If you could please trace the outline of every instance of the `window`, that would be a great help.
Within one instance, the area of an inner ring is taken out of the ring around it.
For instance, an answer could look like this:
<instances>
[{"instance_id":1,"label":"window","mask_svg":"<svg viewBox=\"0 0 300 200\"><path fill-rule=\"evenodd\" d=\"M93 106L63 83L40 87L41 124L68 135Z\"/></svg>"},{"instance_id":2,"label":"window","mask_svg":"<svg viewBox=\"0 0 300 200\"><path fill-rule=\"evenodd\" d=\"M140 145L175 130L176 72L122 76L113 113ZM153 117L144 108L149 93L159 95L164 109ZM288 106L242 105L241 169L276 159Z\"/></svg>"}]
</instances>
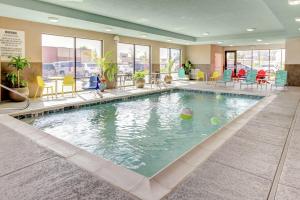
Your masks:
<instances>
[{"instance_id":1,"label":"window","mask_svg":"<svg viewBox=\"0 0 300 200\"><path fill-rule=\"evenodd\" d=\"M72 75L74 78L75 76L74 42L74 38L70 37L66 37L49 35L42 35L42 73L43 77L46 81L53 77L63 77L66 75ZM56 87L57 92L61 92L62 80L58 80ZM54 85L56 84L52 83L54 87Z\"/></svg>"},{"instance_id":2,"label":"window","mask_svg":"<svg viewBox=\"0 0 300 200\"><path fill-rule=\"evenodd\" d=\"M252 63L252 51L237 51L237 71L241 70L239 69L249 70L251 69Z\"/></svg>"},{"instance_id":3,"label":"window","mask_svg":"<svg viewBox=\"0 0 300 200\"><path fill-rule=\"evenodd\" d=\"M167 64L170 59L173 60L174 60L174 64L172 70L171 70L173 78L175 81L177 78L177 73L179 69L181 66L181 51L180 49L166 48L160 48L160 72L161 74L165 74L168 73L168 69L166 67Z\"/></svg>"},{"instance_id":4,"label":"window","mask_svg":"<svg viewBox=\"0 0 300 200\"><path fill-rule=\"evenodd\" d=\"M169 49L165 48L160 48L160 73L167 73L168 71L166 67L167 64L170 58ZM158 74L158 71L157 72Z\"/></svg>"},{"instance_id":5,"label":"window","mask_svg":"<svg viewBox=\"0 0 300 200\"><path fill-rule=\"evenodd\" d=\"M134 66L135 71L144 71L146 75L145 80L148 84L149 80L149 75L151 70L150 67L150 47L148 46L139 45L135 45L135 59Z\"/></svg>"},{"instance_id":6,"label":"window","mask_svg":"<svg viewBox=\"0 0 300 200\"><path fill-rule=\"evenodd\" d=\"M86 39L76 38L76 86L77 90L81 90L82 88L86 88L87 85L88 87L89 82L89 78L92 76L97 76L101 71L100 65L96 63L98 59L101 58L102 52L102 48L101 41L93 40Z\"/></svg>"},{"instance_id":7,"label":"window","mask_svg":"<svg viewBox=\"0 0 300 200\"><path fill-rule=\"evenodd\" d=\"M129 76L126 79L125 84L128 85L133 85L132 75L133 75L135 71L144 71L146 74L145 80L148 81L148 77L151 70L150 69L150 46L132 44L118 43L117 47L118 73L123 75L127 74Z\"/></svg>"},{"instance_id":8,"label":"window","mask_svg":"<svg viewBox=\"0 0 300 200\"><path fill-rule=\"evenodd\" d=\"M134 49L134 45L130 44L128 44L118 43L117 50L117 55L118 69L118 73L121 74L133 74L134 70Z\"/></svg>"},{"instance_id":9,"label":"window","mask_svg":"<svg viewBox=\"0 0 300 200\"><path fill-rule=\"evenodd\" d=\"M284 69L285 57L285 49L281 49L283 50L270 50L270 77L274 79L275 78L275 74L277 70L281 70Z\"/></svg>"},{"instance_id":10,"label":"window","mask_svg":"<svg viewBox=\"0 0 300 200\"><path fill-rule=\"evenodd\" d=\"M83 89L85 85L89 84L89 77L97 74L100 72L100 68L97 64L97 58L100 58L102 54L102 42L100 41L69 37L49 35L43 33L42 38L42 72L43 78L47 81L53 81L57 84L51 83L56 86L57 92L61 92L62 78L57 77L63 77L67 75L70 75L76 78L76 89L79 90ZM71 89L66 86L65 91L71 91Z\"/></svg>"},{"instance_id":11,"label":"window","mask_svg":"<svg viewBox=\"0 0 300 200\"><path fill-rule=\"evenodd\" d=\"M181 66L181 50L179 49L170 49L171 59L174 60L174 65L172 71L173 72L178 72L178 71Z\"/></svg>"},{"instance_id":12,"label":"window","mask_svg":"<svg viewBox=\"0 0 300 200\"><path fill-rule=\"evenodd\" d=\"M265 70L269 76L270 79L274 79L276 71L280 69L284 69L285 59L285 49L276 49L272 50L253 50L241 51L237 51L237 70L243 68L246 70L254 69L259 70Z\"/></svg>"}]
</instances>

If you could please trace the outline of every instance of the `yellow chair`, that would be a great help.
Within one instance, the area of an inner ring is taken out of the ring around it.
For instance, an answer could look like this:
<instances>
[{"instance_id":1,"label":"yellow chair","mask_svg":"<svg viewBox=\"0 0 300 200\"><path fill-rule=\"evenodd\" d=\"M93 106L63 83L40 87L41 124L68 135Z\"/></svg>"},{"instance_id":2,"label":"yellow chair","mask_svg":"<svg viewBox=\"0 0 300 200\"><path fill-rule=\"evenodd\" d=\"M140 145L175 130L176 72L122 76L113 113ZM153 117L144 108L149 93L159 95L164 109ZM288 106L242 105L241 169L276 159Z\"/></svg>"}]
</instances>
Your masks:
<instances>
[{"instance_id":1,"label":"yellow chair","mask_svg":"<svg viewBox=\"0 0 300 200\"><path fill-rule=\"evenodd\" d=\"M46 85L42 77L40 76L38 76L36 77L38 86L36 91L35 94L34 98L36 98L39 90L42 89L41 98L43 95L43 89L46 88L47 90L47 98L48 100L49 92L48 94L48 89L51 89L51 95L53 100L53 95L54 87L51 85Z\"/></svg>"},{"instance_id":2,"label":"yellow chair","mask_svg":"<svg viewBox=\"0 0 300 200\"><path fill-rule=\"evenodd\" d=\"M202 79L203 82L205 79L205 75L203 71L198 71L196 77L197 81L198 80Z\"/></svg>"},{"instance_id":3,"label":"yellow chair","mask_svg":"<svg viewBox=\"0 0 300 200\"><path fill-rule=\"evenodd\" d=\"M74 76L68 75L64 77L62 87L62 96L64 96L64 87L72 87L72 97L75 93L75 81L73 77Z\"/></svg>"},{"instance_id":4,"label":"yellow chair","mask_svg":"<svg viewBox=\"0 0 300 200\"><path fill-rule=\"evenodd\" d=\"M211 77L210 78L211 81L217 81L220 77L220 73L218 71L214 71Z\"/></svg>"}]
</instances>

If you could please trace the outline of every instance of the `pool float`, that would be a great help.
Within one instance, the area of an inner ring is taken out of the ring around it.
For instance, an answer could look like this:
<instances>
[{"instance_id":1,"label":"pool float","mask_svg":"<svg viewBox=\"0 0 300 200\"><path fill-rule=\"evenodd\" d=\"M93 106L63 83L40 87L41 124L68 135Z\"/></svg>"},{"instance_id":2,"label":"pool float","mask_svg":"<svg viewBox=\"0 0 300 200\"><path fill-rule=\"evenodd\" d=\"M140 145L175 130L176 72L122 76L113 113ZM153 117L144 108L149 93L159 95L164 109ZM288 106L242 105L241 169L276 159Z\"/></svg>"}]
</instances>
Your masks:
<instances>
[{"instance_id":1,"label":"pool float","mask_svg":"<svg viewBox=\"0 0 300 200\"><path fill-rule=\"evenodd\" d=\"M192 110L189 108L184 108L181 113L180 116L181 118L187 120L187 119L191 119L193 114Z\"/></svg>"},{"instance_id":2,"label":"pool float","mask_svg":"<svg viewBox=\"0 0 300 200\"><path fill-rule=\"evenodd\" d=\"M215 126L219 124L220 124L220 119L217 117L213 117L210 119L210 123Z\"/></svg>"}]
</instances>

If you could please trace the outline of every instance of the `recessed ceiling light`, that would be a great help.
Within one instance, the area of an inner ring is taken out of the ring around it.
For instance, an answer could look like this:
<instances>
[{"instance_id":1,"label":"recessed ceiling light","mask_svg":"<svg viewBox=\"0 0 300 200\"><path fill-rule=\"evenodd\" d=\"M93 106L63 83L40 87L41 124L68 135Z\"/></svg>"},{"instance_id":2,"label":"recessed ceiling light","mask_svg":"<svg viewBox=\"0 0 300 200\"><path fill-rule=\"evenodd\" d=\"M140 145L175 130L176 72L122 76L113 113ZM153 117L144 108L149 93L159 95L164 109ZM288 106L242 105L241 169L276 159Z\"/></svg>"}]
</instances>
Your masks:
<instances>
[{"instance_id":1,"label":"recessed ceiling light","mask_svg":"<svg viewBox=\"0 0 300 200\"><path fill-rule=\"evenodd\" d=\"M50 22L54 22L55 23L59 21L60 20L56 17L48 17L48 19Z\"/></svg>"},{"instance_id":2,"label":"recessed ceiling light","mask_svg":"<svg viewBox=\"0 0 300 200\"><path fill-rule=\"evenodd\" d=\"M234 45L231 45L233 44L229 45L231 47Z\"/></svg>"},{"instance_id":3,"label":"recessed ceiling light","mask_svg":"<svg viewBox=\"0 0 300 200\"><path fill-rule=\"evenodd\" d=\"M113 30L109 28L108 28L106 29L105 30L105 31L110 32Z\"/></svg>"},{"instance_id":4,"label":"recessed ceiling light","mask_svg":"<svg viewBox=\"0 0 300 200\"><path fill-rule=\"evenodd\" d=\"M219 41L216 43L220 44L225 43L223 41Z\"/></svg>"},{"instance_id":5,"label":"recessed ceiling light","mask_svg":"<svg viewBox=\"0 0 300 200\"><path fill-rule=\"evenodd\" d=\"M248 28L246 29L248 32L252 32L256 30L256 28Z\"/></svg>"},{"instance_id":6,"label":"recessed ceiling light","mask_svg":"<svg viewBox=\"0 0 300 200\"><path fill-rule=\"evenodd\" d=\"M263 43L266 45L270 45L270 43Z\"/></svg>"},{"instance_id":7,"label":"recessed ceiling light","mask_svg":"<svg viewBox=\"0 0 300 200\"><path fill-rule=\"evenodd\" d=\"M207 32L203 33L204 36L208 36L209 34L209 32Z\"/></svg>"},{"instance_id":8,"label":"recessed ceiling light","mask_svg":"<svg viewBox=\"0 0 300 200\"><path fill-rule=\"evenodd\" d=\"M166 41L170 42L173 40L169 39Z\"/></svg>"},{"instance_id":9,"label":"recessed ceiling light","mask_svg":"<svg viewBox=\"0 0 300 200\"><path fill-rule=\"evenodd\" d=\"M300 31L300 28L297 29Z\"/></svg>"},{"instance_id":10,"label":"recessed ceiling light","mask_svg":"<svg viewBox=\"0 0 300 200\"><path fill-rule=\"evenodd\" d=\"M300 4L300 0L290 0L288 1L289 5L299 5Z\"/></svg>"},{"instance_id":11,"label":"recessed ceiling light","mask_svg":"<svg viewBox=\"0 0 300 200\"><path fill-rule=\"evenodd\" d=\"M258 39L255 41L259 42L262 42L262 39Z\"/></svg>"},{"instance_id":12,"label":"recessed ceiling light","mask_svg":"<svg viewBox=\"0 0 300 200\"><path fill-rule=\"evenodd\" d=\"M295 19L296 22L300 22L300 17L298 17L296 18Z\"/></svg>"}]
</instances>

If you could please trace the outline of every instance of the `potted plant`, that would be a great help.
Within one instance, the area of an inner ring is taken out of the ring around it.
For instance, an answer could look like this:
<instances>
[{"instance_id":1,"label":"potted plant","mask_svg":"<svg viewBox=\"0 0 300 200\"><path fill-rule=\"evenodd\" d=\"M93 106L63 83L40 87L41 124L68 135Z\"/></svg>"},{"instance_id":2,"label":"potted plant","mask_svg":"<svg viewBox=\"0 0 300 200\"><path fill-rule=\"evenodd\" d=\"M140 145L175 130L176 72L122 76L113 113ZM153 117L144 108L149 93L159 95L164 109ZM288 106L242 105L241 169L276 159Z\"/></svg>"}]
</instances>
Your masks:
<instances>
[{"instance_id":1,"label":"potted plant","mask_svg":"<svg viewBox=\"0 0 300 200\"><path fill-rule=\"evenodd\" d=\"M137 71L139 72L135 72L134 77L133 77L135 81L135 84L137 88L144 88L145 81L144 77L145 79L145 72L143 71Z\"/></svg>"},{"instance_id":2,"label":"potted plant","mask_svg":"<svg viewBox=\"0 0 300 200\"><path fill-rule=\"evenodd\" d=\"M8 65L11 67L15 68L16 72L12 72L8 73L6 77L8 82L8 86L15 91L23 95L24 96L28 96L29 94L29 90L27 86L27 82L26 81L22 79L20 72L24 70L25 68L30 67L30 64L28 60L19 56L15 57L11 57L11 59ZM10 99L17 102L23 101L26 99L25 98L13 92L9 91L9 95Z\"/></svg>"},{"instance_id":3,"label":"potted plant","mask_svg":"<svg viewBox=\"0 0 300 200\"><path fill-rule=\"evenodd\" d=\"M117 64L112 62L112 53L113 52L109 51L107 52L106 52L103 58L98 59L98 64L100 65L101 69L101 83L106 84L107 86L107 88L115 88L116 86L116 77L118 70Z\"/></svg>"},{"instance_id":4,"label":"potted plant","mask_svg":"<svg viewBox=\"0 0 300 200\"><path fill-rule=\"evenodd\" d=\"M189 60L185 60L187 61L183 64L184 71L185 69L185 74L188 75L190 74L192 66L192 64Z\"/></svg>"},{"instance_id":5,"label":"potted plant","mask_svg":"<svg viewBox=\"0 0 300 200\"><path fill-rule=\"evenodd\" d=\"M167 84L171 84L172 80L171 72L175 61L171 59L170 58L167 64L166 63L166 68L168 71L168 75L165 76L164 80Z\"/></svg>"}]
</instances>

